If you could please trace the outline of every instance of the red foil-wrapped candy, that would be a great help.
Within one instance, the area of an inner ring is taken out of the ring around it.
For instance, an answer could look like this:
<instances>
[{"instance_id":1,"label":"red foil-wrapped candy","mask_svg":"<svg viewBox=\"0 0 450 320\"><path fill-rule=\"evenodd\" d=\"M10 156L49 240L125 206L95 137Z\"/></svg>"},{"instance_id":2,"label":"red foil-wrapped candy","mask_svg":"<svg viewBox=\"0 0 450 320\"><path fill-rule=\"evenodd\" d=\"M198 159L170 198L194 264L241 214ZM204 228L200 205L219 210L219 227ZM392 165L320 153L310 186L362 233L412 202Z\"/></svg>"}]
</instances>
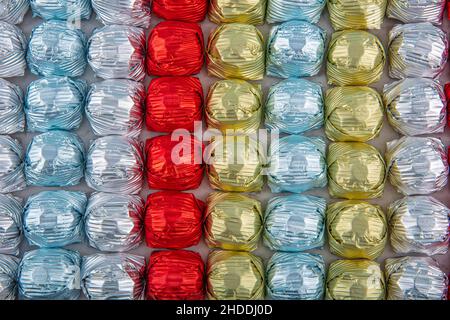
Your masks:
<instances>
[{"instance_id":1,"label":"red foil-wrapped candy","mask_svg":"<svg viewBox=\"0 0 450 320\"><path fill-rule=\"evenodd\" d=\"M447 123L450 127L450 83L446 83L444 86L445 98L446 96L447 104ZM450 15L449 18L450 20Z\"/></svg>"},{"instance_id":2,"label":"red foil-wrapped candy","mask_svg":"<svg viewBox=\"0 0 450 320\"><path fill-rule=\"evenodd\" d=\"M157 16L163 19L168 20L172 20L190 22L199 22L204 20L207 11L208 5L209 0L153 0L152 7L152 12Z\"/></svg>"},{"instance_id":3,"label":"red foil-wrapped candy","mask_svg":"<svg viewBox=\"0 0 450 320\"><path fill-rule=\"evenodd\" d=\"M202 143L191 135L182 135L178 137L178 140L172 141L172 135L164 135L155 137L147 140L145 148L146 158L146 172L148 184L150 189L172 190L188 190L198 188L203 178L204 166L202 159L203 147Z\"/></svg>"},{"instance_id":4,"label":"red foil-wrapped candy","mask_svg":"<svg viewBox=\"0 0 450 320\"><path fill-rule=\"evenodd\" d=\"M175 251L156 251L151 254L149 262L147 282L147 299L154 300L200 300L204 299L204 264L200 255L195 252L183 250L177 250Z\"/></svg>"},{"instance_id":5,"label":"red foil-wrapped candy","mask_svg":"<svg viewBox=\"0 0 450 320\"><path fill-rule=\"evenodd\" d=\"M199 73L202 67L204 59L204 43L202 30L198 24L185 22L171 21L164 21L155 26L151 31L148 39L147 50L147 72L152 75L163 76L185 76Z\"/></svg>"},{"instance_id":6,"label":"red foil-wrapped candy","mask_svg":"<svg viewBox=\"0 0 450 320\"><path fill-rule=\"evenodd\" d=\"M149 84L146 102L146 121L147 127L150 131L163 132L171 132L177 129L185 129L193 133L194 130L194 121L202 121L203 89L199 79L195 77L163 77L159 78L154 78Z\"/></svg>"},{"instance_id":7,"label":"red foil-wrapped candy","mask_svg":"<svg viewBox=\"0 0 450 320\"><path fill-rule=\"evenodd\" d=\"M155 248L159 248L180 249L189 247L198 244L202 235L202 229L203 213L205 206L204 202L196 199L194 195L190 193L175 192L167 191L161 191L149 195L147 199L145 220L145 231L147 246Z\"/></svg>"}]
</instances>

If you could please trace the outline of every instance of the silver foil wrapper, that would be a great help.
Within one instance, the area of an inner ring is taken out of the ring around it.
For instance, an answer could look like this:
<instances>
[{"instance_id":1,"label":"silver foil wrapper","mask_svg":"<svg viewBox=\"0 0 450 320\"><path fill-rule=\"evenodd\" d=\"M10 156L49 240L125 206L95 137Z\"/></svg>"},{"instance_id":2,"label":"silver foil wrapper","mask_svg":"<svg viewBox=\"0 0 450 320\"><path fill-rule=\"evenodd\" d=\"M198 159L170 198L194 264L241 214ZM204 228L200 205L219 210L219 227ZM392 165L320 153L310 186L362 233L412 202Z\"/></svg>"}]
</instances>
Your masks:
<instances>
[{"instance_id":1,"label":"silver foil wrapper","mask_svg":"<svg viewBox=\"0 0 450 320\"><path fill-rule=\"evenodd\" d=\"M322 300L324 295L325 289L326 268L324 260L322 256L317 254L303 253L275 252L270 259L266 268L266 289L268 298L276 300Z\"/></svg>"},{"instance_id":2,"label":"silver foil wrapper","mask_svg":"<svg viewBox=\"0 0 450 320\"><path fill-rule=\"evenodd\" d=\"M317 23L326 4L326 0L268 0L267 7L266 18L266 22L270 24L273 23L283 22L291 20L302 20L307 21L313 23Z\"/></svg>"},{"instance_id":3,"label":"silver foil wrapper","mask_svg":"<svg viewBox=\"0 0 450 320\"><path fill-rule=\"evenodd\" d=\"M133 138L138 138L143 128L145 105L145 88L143 84L132 80L122 79L111 79L91 84L87 98L85 110L86 116L95 135L108 135L113 134L124 135Z\"/></svg>"},{"instance_id":4,"label":"silver foil wrapper","mask_svg":"<svg viewBox=\"0 0 450 320\"><path fill-rule=\"evenodd\" d=\"M0 194L0 254L19 255L19 247L23 237L22 224L22 205L19 200L11 195Z\"/></svg>"},{"instance_id":5,"label":"silver foil wrapper","mask_svg":"<svg viewBox=\"0 0 450 320\"><path fill-rule=\"evenodd\" d=\"M264 222L264 244L272 250L283 251L303 251L322 247L324 243L326 201L324 198L307 195L290 195L288 196L280 196L272 198L268 203L266 208Z\"/></svg>"},{"instance_id":6,"label":"silver foil wrapper","mask_svg":"<svg viewBox=\"0 0 450 320\"><path fill-rule=\"evenodd\" d=\"M26 300L76 300L79 296L81 292L80 281L80 276L81 258L78 252L70 250L60 249L36 249L38 250L29 251L25 253L20 263L19 268L18 280L19 286L19 299Z\"/></svg>"},{"instance_id":7,"label":"silver foil wrapper","mask_svg":"<svg viewBox=\"0 0 450 320\"><path fill-rule=\"evenodd\" d=\"M60 20L67 20L71 22L82 20L89 20L92 11L91 4L91 0L29 0L32 11L34 17L40 17L45 20L49 20L53 19Z\"/></svg>"},{"instance_id":8,"label":"silver foil wrapper","mask_svg":"<svg viewBox=\"0 0 450 320\"><path fill-rule=\"evenodd\" d=\"M43 132L51 130L65 130L69 131L78 129L82 121L83 112L87 88L87 84L84 80L65 77L53 77L42 78L31 82L28 87L25 99L25 109L27 124L27 130L33 132Z\"/></svg>"},{"instance_id":9,"label":"silver foil wrapper","mask_svg":"<svg viewBox=\"0 0 450 320\"><path fill-rule=\"evenodd\" d=\"M8 23L14 24L18 24L22 23L23 19L29 8L29 0L0 0L0 21L4 21Z\"/></svg>"},{"instance_id":10,"label":"silver foil wrapper","mask_svg":"<svg viewBox=\"0 0 450 320\"><path fill-rule=\"evenodd\" d=\"M399 139L388 142L385 155L389 180L396 190L404 195L425 194L429 194L440 190L446 186L448 178L449 168L446 151L444 145L440 140L435 138L415 137L404 137Z\"/></svg>"},{"instance_id":11,"label":"silver foil wrapper","mask_svg":"<svg viewBox=\"0 0 450 320\"><path fill-rule=\"evenodd\" d=\"M0 300L16 300L17 296L17 276L19 263L19 259L10 255L0 254Z\"/></svg>"},{"instance_id":12,"label":"silver foil wrapper","mask_svg":"<svg viewBox=\"0 0 450 320\"><path fill-rule=\"evenodd\" d=\"M131 254L93 254L95 255L86 256L82 258L81 279L81 284L84 295L91 300L142 300L144 296L146 263L145 257Z\"/></svg>"},{"instance_id":13,"label":"silver foil wrapper","mask_svg":"<svg viewBox=\"0 0 450 320\"><path fill-rule=\"evenodd\" d=\"M87 204L87 198L84 193L75 191L56 190L54 191L44 191L29 197L24 207L23 214L23 224L24 234L30 245L36 245L40 247L62 247L70 244L82 242L83 236L83 226L82 224L84 212Z\"/></svg>"},{"instance_id":14,"label":"silver foil wrapper","mask_svg":"<svg viewBox=\"0 0 450 320\"><path fill-rule=\"evenodd\" d=\"M390 239L393 250L398 253L420 253L429 255L442 254L447 253L449 244L449 229L450 209L446 207L443 203L430 196L410 196L396 201L390 204L387 215L390 232Z\"/></svg>"},{"instance_id":15,"label":"silver foil wrapper","mask_svg":"<svg viewBox=\"0 0 450 320\"><path fill-rule=\"evenodd\" d=\"M426 134L442 133L446 124L447 116L447 103L444 91L442 87L437 80L422 78L408 78L384 86L383 93L383 98L389 123L395 130L401 134L410 136Z\"/></svg>"},{"instance_id":16,"label":"silver foil wrapper","mask_svg":"<svg viewBox=\"0 0 450 320\"><path fill-rule=\"evenodd\" d=\"M98 29L95 29L88 43L88 60L89 64L97 76L104 79L119 78L124 78L141 81L145 78L145 50L146 42L144 29L136 27L121 25L109 25Z\"/></svg>"},{"instance_id":17,"label":"silver foil wrapper","mask_svg":"<svg viewBox=\"0 0 450 320\"><path fill-rule=\"evenodd\" d=\"M143 228L144 208L145 204L142 198L137 195L131 195L104 193L93 193L89 199L84 218L85 232L90 246L102 251L116 252L127 251L139 246L143 239Z\"/></svg>"},{"instance_id":18,"label":"silver foil wrapper","mask_svg":"<svg viewBox=\"0 0 450 320\"><path fill-rule=\"evenodd\" d=\"M426 22L441 25L444 11L446 2L445 0L390 0L387 7L386 16L389 18L396 19L404 23Z\"/></svg>"},{"instance_id":19,"label":"silver foil wrapper","mask_svg":"<svg viewBox=\"0 0 450 320\"><path fill-rule=\"evenodd\" d=\"M24 156L22 147L19 141L8 136L4 135L0 135L0 193L8 193L23 190L26 186L24 170Z\"/></svg>"},{"instance_id":20,"label":"silver foil wrapper","mask_svg":"<svg viewBox=\"0 0 450 320\"><path fill-rule=\"evenodd\" d=\"M271 130L278 130L285 133L297 134L322 127L324 120L324 105L322 89L319 84L303 79L286 79L272 86L269 91L265 107L265 125Z\"/></svg>"},{"instance_id":21,"label":"silver foil wrapper","mask_svg":"<svg viewBox=\"0 0 450 320\"><path fill-rule=\"evenodd\" d=\"M97 15L97 19L106 25L116 24L133 26L145 28L149 28L150 24L150 18L151 0L92 0L92 7Z\"/></svg>"},{"instance_id":22,"label":"silver foil wrapper","mask_svg":"<svg viewBox=\"0 0 450 320\"><path fill-rule=\"evenodd\" d=\"M392 78L401 79L409 77L419 77L434 78L441 74L447 61L448 55L448 41L447 34L439 28L429 23L420 23L402 24L394 26L389 33L389 38L388 42L389 50L389 76Z\"/></svg>"},{"instance_id":23,"label":"silver foil wrapper","mask_svg":"<svg viewBox=\"0 0 450 320\"><path fill-rule=\"evenodd\" d=\"M0 21L0 78L7 78L11 77L24 76L27 64L25 59L27 48L27 43L24 33L16 26L6 22ZM0 10L1 8L1 1L0 3Z\"/></svg>"},{"instance_id":24,"label":"silver foil wrapper","mask_svg":"<svg viewBox=\"0 0 450 320\"><path fill-rule=\"evenodd\" d=\"M0 79L0 123L2 124L0 127L0 134L11 134L25 131L25 117L23 107L24 101L24 97L22 89L17 85L3 79Z\"/></svg>"},{"instance_id":25,"label":"silver foil wrapper","mask_svg":"<svg viewBox=\"0 0 450 320\"><path fill-rule=\"evenodd\" d=\"M44 22L33 29L28 46L27 57L28 66L33 74L44 76L60 76L77 77L83 75L87 64L86 57L86 39L84 33L79 29L73 27L65 21L52 20Z\"/></svg>"},{"instance_id":26,"label":"silver foil wrapper","mask_svg":"<svg viewBox=\"0 0 450 320\"><path fill-rule=\"evenodd\" d=\"M115 193L136 194L140 192L142 188L144 177L144 161L141 146L137 140L119 136L106 136L94 140L89 149L86 161L86 181L88 186L98 191Z\"/></svg>"}]
</instances>

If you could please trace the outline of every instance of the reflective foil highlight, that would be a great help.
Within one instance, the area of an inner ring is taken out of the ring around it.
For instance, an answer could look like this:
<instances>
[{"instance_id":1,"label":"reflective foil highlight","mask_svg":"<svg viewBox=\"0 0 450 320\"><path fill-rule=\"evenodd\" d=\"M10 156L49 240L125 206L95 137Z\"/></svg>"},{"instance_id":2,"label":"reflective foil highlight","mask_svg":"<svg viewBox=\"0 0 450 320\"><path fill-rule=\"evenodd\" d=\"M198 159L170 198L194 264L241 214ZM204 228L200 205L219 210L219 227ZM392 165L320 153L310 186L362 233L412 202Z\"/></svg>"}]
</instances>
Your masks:
<instances>
[{"instance_id":1,"label":"reflective foil highlight","mask_svg":"<svg viewBox=\"0 0 450 320\"><path fill-rule=\"evenodd\" d=\"M332 26L334 30L357 29L380 29L383 22L388 0L329 0L327 6Z\"/></svg>"},{"instance_id":2,"label":"reflective foil highlight","mask_svg":"<svg viewBox=\"0 0 450 320\"><path fill-rule=\"evenodd\" d=\"M0 193L8 193L23 190L26 186L24 170L24 155L22 147L19 141L6 135L0 135Z\"/></svg>"},{"instance_id":3,"label":"reflective foil highlight","mask_svg":"<svg viewBox=\"0 0 450 320\"><path fill-rule=\"evenodd\" d=\"M255 25L260 25L264 23L267 0L241 0L237 2L232 0L210 0L208 15L210 21L216 24L229 23L245 23Z\"/></svg>"},{"instance_id":4,"label":"reflective foil highlight","mask_svg":"<svg viewBox=\"0 0 450 320\"><path fill-rule=\"evenodd\" d=\"M91 4L91 0L30 0L30 5L33 13L33 17L39 17L45 20L51 20L51 19L72 21L79 20L89 20L92 11Z\"/></svg>"},{"instance_id":5,"label":"reflective foil highlight","mask_svg":"<svg viewBox=\"0 0 450 320\"><path fill-rule=\"evenodd\" d=\"M23 237L22 218L22 207L21 200L9 194L0 194L0 254L19 255L19 247Z\"/></svg>"},{"instance_id":6,"label":"reflective foil highlight","mask_svg":"<svg viewBox=\"0 0 450 320\"><path fill-rule=\"evenodd\" d=\"M29 0L3 0L1 4L0 17L0 21L4 21L11 24L18 24L22 23L23 19L29 8Z\"/></svg>"},{"instance_id":7,"label":"reflective foil highlight","mask_svg":"<svg viewBox=\"0 0 450 320\"><path fill-rule=\"evenodd\" d=\"M208 0L152 0L152 10L153 14L163 19L168 20L172 20L190 22L200 22L204 20L207 10L209 2Z\"/></svg>"},{"instance_id":8,"label":"reflective foil highlight","mask_svg":"<svg viewBox=\"0 0 450 320\"><path fill-rule=\"evenodd\" d=\"M326 4L326 0L308 0L304 1L286 0L268 0L266 16L266 22L270 24L274 23L283 22L291 20L302 20L307 21L313 23L317 23L324 8Z\"/></svg>"},{"instance_id":9,"label":"reflective foil highlight","mask_svg":"<svg viewBox=\"0 0 450 320\"><path fill-rule=\"evenodd\" d=\"M0 128L0 134L11 134L25 131L25 117L23 108L24 100L24 95L22 90L19 86L8 81L0 78L0 122L2 125Z\"/></svg>"},{"instance_id":10,"label":"reflective foil highlight","mask_svg":"<svg viewBox=\"0 0 450 320\"><path fill-rule=\"evenodd\" d=\"M387 6L386 17L396 19L404 23L423 22L428 22L440 25L442 22L446 1L442 0L391 0Z\"/></svg>"},{"instance_id":11,"label":"reflective foil highlight","mask_svg":"<svg viewBox=\"0 0 450 320\"><path fill-rule=\"evenodd\" d=\"M17 275L19 263L19 259L10 255L0 254L0 300L17 300Z\"/></svg>"},{"instance_id":12,"label":"reflective foil highlight","mask_svg":"<svg viewBox=\"0 0 450 320\"><path fill-rule=\"evenodd\" d=\"M97 19L106 25L120 24L121 25L127 25L145 28L150 28L150 16L151 0L92 0L92 6L97 16Z\"/></svg>"},{"instance_id":13,"label":"reflective foil highlight","mask_svg":"<svg viewBox=\"0 0 450 320\"><path fill-rule=\"evenodd\" d=\"M19 77L24 76L27 65L26 62L25 57L27 49L27 40L21 29L13 25L3 21L0 21L0 42L2 46L0 53L0 78Z\"/></svg>"}]
</instances>

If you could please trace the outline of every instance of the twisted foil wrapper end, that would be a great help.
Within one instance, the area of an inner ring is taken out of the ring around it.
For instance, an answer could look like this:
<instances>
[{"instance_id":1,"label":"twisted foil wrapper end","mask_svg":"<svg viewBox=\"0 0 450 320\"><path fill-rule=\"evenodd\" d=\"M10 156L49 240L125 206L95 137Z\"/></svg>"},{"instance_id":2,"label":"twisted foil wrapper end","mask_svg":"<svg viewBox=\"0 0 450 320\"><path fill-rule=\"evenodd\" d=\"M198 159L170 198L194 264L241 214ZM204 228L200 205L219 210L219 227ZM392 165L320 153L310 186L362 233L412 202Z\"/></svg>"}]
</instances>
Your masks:
<instances>
[{"instance_id":1,"label":"twisted foil wrapper end","mask_svg":"<svg viewBox=\"0 0 450 320\"><path fill-rule=\"evenodd\" d=\"M25 15L29 8L29 0L3 0L1 4L0 17L0 21L4 21L11 24L21 24Z\"/></svg>"},{"instance_id":2,"label":"twisted foil wrapper end","mask_svg":"<svg viewBox=\"0 0 450 320\"><path fill-rule=\"evenodd\" d=\"M24 76L27 65L26 60L27 44L27 40L21 29L16 26L0 20L0 43L2 43L2 49L0 52L0 78L19 77Z\"/></svg>"},{"instance_id":3,"label":"twisted foil wrapper end","mask_svg":"<svg viewBox=\"0 0 450 320\"><path fill-rule=\"evenodd\" d=\"M26 182L24 170L24 155L22 147L19 141L6 135L0 135L0 193L7 193L19 191L25 189L26 185Z\"/></svg>"},{"instance_id":4,"label":"twisted foil wrapper end","mask_svg":"<svg viewBox=\"0 0 450 320\"><path fill-rule=\"evenodd\" d=\"M149 28L151 19L150 15L151 9L151 0L91 0L93 8L97 16L97 19L106 25L111 25L115 24L132 26L145 28Z\"/></svg>"},{"instance_id":5,"label":"twisted foil wrapper end","mask_svg":"<svg viewBox=\"0 0 450 320\"><path fill-rule=\"evenodd\" d=\"M243 23L255 25L259 25L264 24L264 20L266 11L267 0L241 0L238 2L231 0L210 0L208 15L210 21L216 24L229 23Z\"/></svg>"},{"instance_id":6,"label":"twisted foil wrapper end","mask_svg":"<svg viewBox=\"0 0 450 320\"><path fill-rule=\"evenodd\" d=\"M12 134L25 131L25 128L24 99L24 95L22 90L19 86L8 81L0 78L0 123L2 124L0 127L0 134Z\"/></svg>"},{"instance_id":7,"label":"twisted foil wrapper end","mask_svg":"<svg viewBox=\"0 0 450 320\"><path fill-rule=\"evenodd\" d=\"M380 29L384 19L387 4L388 0L329 0L327 4L330 20L334 30L357 29Z\"/></svg>"},{"instance_id":8,"label":"twisted foil wrapper end","mask_svg":"<svg viewBox=\"0 0 450 320\"><path fill-rule=\"evenodd\" d=\"M18 269L19 263L19 259L15 257L8 255L4 254L0 254L0 300L17 300L17 291L18 287L17 282Z\"/></svg>"},{"instance_id":9,"label":"twisted foil wrapper end","mask_svg":"<svg viewBox=\"0 0 450 320\"><path fill-rule=\"evenodd\" d=\"M287 0L268 0L266 16L266 22L270 24L292 20L302 20L307 21L313 23L318 23L322 12L326 4L326 0L307 0L303 1Z\"/></svg>"},{"instance_id":10,"label":"twisted foil wrapper end","mask_svg":"<svg viewBox=\"0 0 450 320\"><path fill-rule=\"evenodd\" d=\"M65 0L61 1L49 0L29 0L30 5L33 13L33 17L39 17L45 20L53 20L51 19L60 20L76 21L79 20L89 20L91 15L92 9L90 0Z\"/></svg>"},{"instance_id":11,"label":"twisted foil wrapper end","mask_svg":"<svg viewBox=\"0 0 450 320\"><path fill-rule=\"evenodd\" d=\"M22 207L21 200L9 194L0 194L0 254L5 254L19 256L19 247L23 238L22 213L23 208ZM1 289L0 291L0 297L1 295Z\"/></svg>"},{"instance_id":12,"label":"twisted foil wrapper end","mask_svg":"<svg viewBox=\"0 0 450 320\"><path fill-rule=\"evenodd\" d=\"M200 22L204 20L208 8L209 0L152 0L152 13L161 18L166 20L170 20L190 22Z\"/></svg>"},{"instance_id":13,"label":"twisted foil wrapper end","mask_svg":"<svg viewBox=\"0 0 450 320\"><path fill-rule=\"evenodd\" d=\"M388 18L396 19L404 23L425 22L429 22L441 26L446 2L445 0L391 0L388 4L386 14Z\"/></svg>"}]
</instances>

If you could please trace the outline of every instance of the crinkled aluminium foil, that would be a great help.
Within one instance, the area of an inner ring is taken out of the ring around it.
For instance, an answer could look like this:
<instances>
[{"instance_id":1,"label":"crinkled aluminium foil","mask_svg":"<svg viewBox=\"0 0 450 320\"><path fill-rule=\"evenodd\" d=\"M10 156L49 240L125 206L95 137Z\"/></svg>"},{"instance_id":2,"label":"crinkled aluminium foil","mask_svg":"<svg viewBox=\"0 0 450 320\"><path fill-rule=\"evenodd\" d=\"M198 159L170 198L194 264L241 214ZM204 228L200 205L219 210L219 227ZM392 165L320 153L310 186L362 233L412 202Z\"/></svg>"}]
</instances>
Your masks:
<instances>
[{"instance_id":1,"label":"crinkled aluminium foil","mask_svg":"<svg viewBox=\"0 0 450 320\"><path fill-rule=\"evenodd\" d=\"M151 19L150 15L151 7L151 0L91 0L93 9L95 11L97 19L106 25L116 24L133 26L145 28L149 28Z\"/></svg>"},{"instance_id":2,"label":"crinkled aluminium foil","mask_svg":"<svg viewBox=\"0 0 450 320\"><path fill-rule=\"evenodd\" d=\"M49 20L53 19L60 20L67 20L72 22L80 20L89 20L92 11L91 2L90 0L29 0L31 8L33 13L33 17L39 17L45 20Z\"/></svg>"},{"instance_id":3,"label":"crinkled aluminium foil","mask_svg":"<svg viewBox=\"0 0 450 320\"><path fill-rule=\"evenodd\" d=\"M296 0L268 0L266 16L266 22L270 24L274 23L283 22L291 20L302 20L307 21L313 23L318 23L322 12L326 4L326 0L304 0L300 1Z\"/></svg>"},{"instance_id":4,"label":"crinkled aluminium foil","mask_svg":"<svg viewBox=\"0 0 450 320\"><path fill-rule=\"evenodd\" d=\"M17 276L19 263L19 259L10 255L0 254L0 300L17 300Z\"/></svg>"},{"instance_id":5,"label":"crinkled aluminium foil","mask_svg":"<svg viewBox=\"0 0 450 320\"><path fill-rule=\"evenodd\" d=\"M0 42L1 46L0 51L0 78L19 77L24 76L27 65L26 60L27 44L27 40L21 29L16 26L0 20ZM1 2L0 7L1 9Z\"/></svg>"},{"instance_id":6,"label":"crinkled aluminium foil","mask_svg":"<svg viewBox=\"0 0 450 320\"><path fill-rule=\"evenodd\" d=\"M387 4L388 0L330 0L327 4L328 11L331 24L334 30L357 29L380 29L384 19Z\"/></svg>"},{"instance_id":7,"label":"crinkled aluminium foil","mask_svg":"<svg viewBox=\"0 0 450 320\"><path fill-rule=\"evenodd\" d=\"M26 183L24 171L24 153L21 145L19 141L6 135L0 135L0 193L8 193L22 190L26 187Z\"/></svg>"},{"instance_id":8,"label":"crinkled aluminium foil","mask_svg":"<svg viewBox=\"0 0 450 320\"><path fill-rule=\"evenodd\" d=\"M24 95L22 90L19 86L8 81L0 78L0 123L2 124L0 127L0 134L11 134L25 131L24 99Z\"/></svg>"},{"instance_id":9,"label":"crinkled aluminium foil","mask_svg":"<svg viewBox=\"0 0 450 320\"><path fill-rule=\"evenodd\" d=\"M21 200L9 194L0 194L0 254L19 255L19 247L23 237L22 216L22 207Z\"/></svg>"},{"instance_id":10,"label":"crinkled aluminium foil","mask_svg":"<svg viewBox=\"0 0 450 320\"><path fill-rule=\"evenodd\" d=\"M428 22L439 25L443 23L442 22L446 1L444 0L390 0L387 7L386 16L389 18L396 19L404 23L424 22Z\"/></svg>"},{"instance_id":11,"label":"crinkled aluminium foil","mask_svg":"<svg viewBox=\"0 0 450 320\"><path fill-rule=\"evenodd\" d=\"M2 0L0 3L0 21L4 21L8 23L14 24L18 24L22 23L23 19L29 8L29 0Z\"/></svg>"}]
</instances>

